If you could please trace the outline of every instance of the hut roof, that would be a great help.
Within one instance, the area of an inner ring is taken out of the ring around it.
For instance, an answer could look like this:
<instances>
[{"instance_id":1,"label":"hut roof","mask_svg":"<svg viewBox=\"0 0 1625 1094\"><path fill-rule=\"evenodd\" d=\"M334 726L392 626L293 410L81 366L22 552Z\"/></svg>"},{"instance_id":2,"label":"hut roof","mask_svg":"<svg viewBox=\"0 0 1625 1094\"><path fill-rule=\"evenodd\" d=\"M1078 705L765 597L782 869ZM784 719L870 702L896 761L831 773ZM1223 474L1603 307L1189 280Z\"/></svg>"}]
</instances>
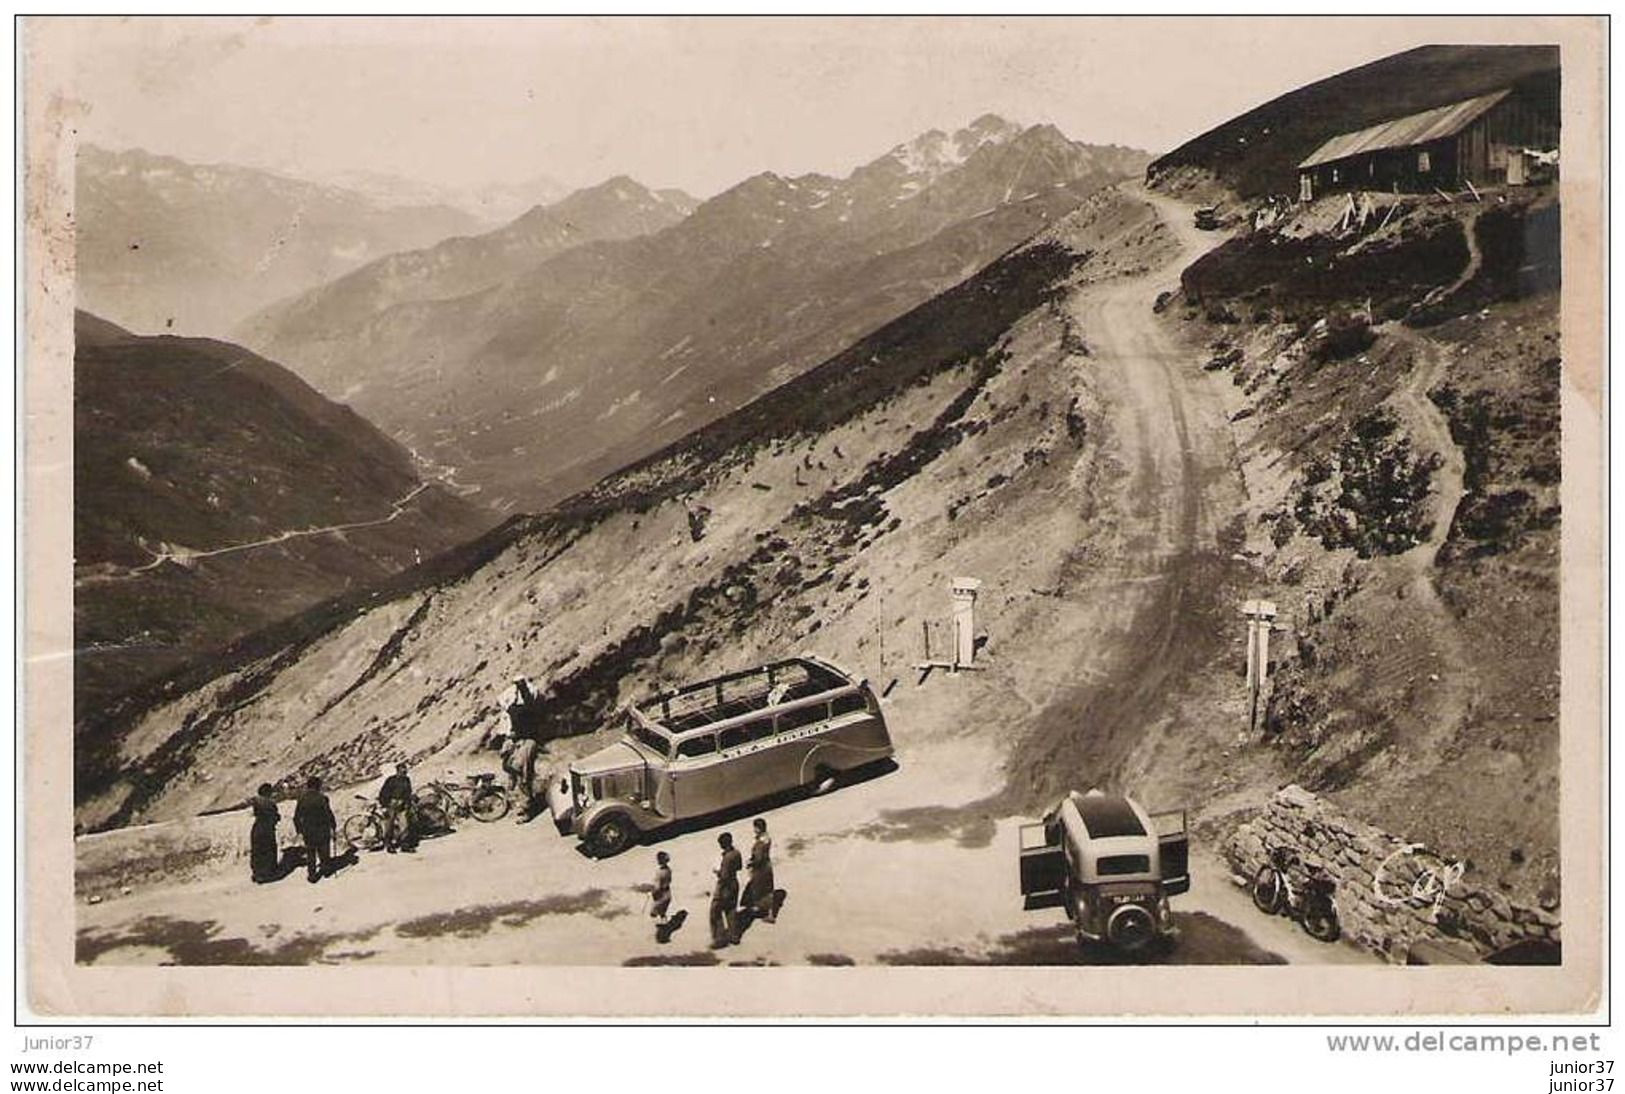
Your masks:
<instances>
[{"instance_id":1,"label":"hut roof","mask_svg":"<svg viewBox=\"0 0 1625 1094\"><path fill-rule=\"evenodd\" d=\"M1510 87L1490 93L1384 122L1361 130L1336 136L1327 141L1298 166L1303 169L1371 152L1417 145L1453 136L1510 94Z\"/></svg>"}]
</instances>

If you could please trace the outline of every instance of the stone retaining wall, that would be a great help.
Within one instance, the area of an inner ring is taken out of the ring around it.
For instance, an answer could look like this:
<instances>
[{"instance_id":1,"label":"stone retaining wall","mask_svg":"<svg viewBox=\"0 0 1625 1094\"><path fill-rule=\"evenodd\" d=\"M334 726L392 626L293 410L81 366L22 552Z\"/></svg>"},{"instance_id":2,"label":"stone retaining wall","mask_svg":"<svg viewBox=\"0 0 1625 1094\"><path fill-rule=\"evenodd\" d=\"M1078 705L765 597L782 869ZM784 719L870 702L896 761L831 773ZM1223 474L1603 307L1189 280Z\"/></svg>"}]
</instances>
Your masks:
<instances>
[{"instance_id":1,"label":"stone retaining wall","mask_svg":"<svg viewBox=\"0 0 1625 1094\"><path fill-rule=\"evenodd\" d=\"M193 879L208 874L237 869L247 878L252 815L248 809L112 830L78 837L75 841L75 886L79 899L106 899L121 894L123 890ZM280 846L287 847L299 842L291 824L291 808L285 808L278 832Z\"/></svg>"},{"instance_id":2,"label":"stone retaining wall","mask_svg":"<svg viewBox=\"0 0 1625 1094\"><path fill-rule=\"evenodd\" d=\"M1304 858L1321 864L1337 884L1335 898L1344 938L1394 963L1405 963L1414 944L1426 941L1461 950L1468 948L1481 960L1518 943L1561 944L1561 926L1557 911L1511 903L1502 893L1475 885L1461 865L1429 849L1340 814L1330 804L1300 787L1290 786L1277 793L1258 816L1241 826L1221 847L1232 871L1249 882L1267 860L1267 848L1286 846Z\"/></svg>"}]
</instances>

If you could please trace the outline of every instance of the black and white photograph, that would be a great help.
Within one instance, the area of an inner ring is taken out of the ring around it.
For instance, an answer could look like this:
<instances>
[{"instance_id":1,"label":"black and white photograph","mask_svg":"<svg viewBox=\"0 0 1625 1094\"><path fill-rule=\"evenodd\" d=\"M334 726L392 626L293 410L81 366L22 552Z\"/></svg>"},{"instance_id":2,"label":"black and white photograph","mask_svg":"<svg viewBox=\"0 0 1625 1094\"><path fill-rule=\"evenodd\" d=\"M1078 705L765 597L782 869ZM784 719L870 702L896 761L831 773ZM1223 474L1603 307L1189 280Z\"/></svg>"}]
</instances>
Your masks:
<instances>
[{"instance_id":1,"label":"black and white photograph","mask_svg":"<svg viewBox=\"0 0 1625 1094\"><path fill-rule=\"evenodd\" d=\"M1594 1007L1604 966L1603 166L1607 23L1595 18L400 17L81 17L20 20L25 694L18 790L24 805L31 1005L47 1013L553 1016L1542 1013Z\"/></svg>"}]
</instances>

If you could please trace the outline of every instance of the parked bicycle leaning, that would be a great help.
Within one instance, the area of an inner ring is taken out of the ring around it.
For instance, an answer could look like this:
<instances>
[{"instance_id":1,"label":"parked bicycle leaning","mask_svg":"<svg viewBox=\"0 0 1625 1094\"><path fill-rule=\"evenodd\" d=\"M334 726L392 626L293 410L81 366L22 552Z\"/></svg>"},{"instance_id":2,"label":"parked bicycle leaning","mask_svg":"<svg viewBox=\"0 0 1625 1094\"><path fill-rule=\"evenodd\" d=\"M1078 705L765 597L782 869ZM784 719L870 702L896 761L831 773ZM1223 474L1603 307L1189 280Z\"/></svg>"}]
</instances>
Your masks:
<instances>
[{"instance_id":1,"label":"parked bicycle leaning","mask_svg":"<svg viewBox=\"0 0 1625 1094\"><path fill-rule=\"evenodd\" d=\"M365 850L375 850L386 845L388 826L385 807L382 802L364 793L356 793L355 798L362 803L361 809L344 821L341 831L349 847ZM424 834L446 831L452 827L450 817L437 802L425 800L421 796L414 798L407 810L410 839L414 841Z\"/></svg>"},{"instance_id":2,"label":"parked bicycle leaning","mask_svg":"<svg viewBox=\"0 0 1625 1094\"><path fill-rule=\"evenodd\" d=\"M430 780L418 794L419 800L433 803L451 818L471 817L482 822L493 822L506 816L512 808L512 799L507 791L495 783L496 776L491 773L466 774L462 783L439 780Z\"/></svg>"},{"instance_id":3,"label":"parked bicycle leaning","mask_svg":"<svg viewBox=\"0 0 1625 1094\"><path fill-rule=\"evenodd\" d=\"M1305 862L1298 854L1283 847L1275 847L1268 851L1269 862L1257 870L1252 887L1253 902L1265 914L1284 914L1297 921L1310 936L1327 943L1336 941L1340 935L1340 925L1334 898L1336 884L1318 863Z\"/></svg>"}]
</instances>

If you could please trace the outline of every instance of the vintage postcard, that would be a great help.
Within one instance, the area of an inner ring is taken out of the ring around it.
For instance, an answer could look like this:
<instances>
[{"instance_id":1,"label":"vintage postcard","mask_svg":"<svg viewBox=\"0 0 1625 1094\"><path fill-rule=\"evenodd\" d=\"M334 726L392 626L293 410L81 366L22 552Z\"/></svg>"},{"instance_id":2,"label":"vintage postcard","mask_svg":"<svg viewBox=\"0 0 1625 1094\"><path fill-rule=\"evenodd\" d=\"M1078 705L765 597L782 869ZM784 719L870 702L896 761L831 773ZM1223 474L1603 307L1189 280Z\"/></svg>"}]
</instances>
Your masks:
<instances>
[{"instance_id":1,"label":"vintage postcard","mask_svg":"<svg viewBox=\"0 0 1625 1094\"><path fill-rule=\"evenodd\" d=\"M21 20L25 625L23 948L29 1007L50 1016L952 1017L1587 1014L1601 1005L1604 963L1603 167L1607 25L1599 18L31 18Z\"/></svg>"}]
</instances>

